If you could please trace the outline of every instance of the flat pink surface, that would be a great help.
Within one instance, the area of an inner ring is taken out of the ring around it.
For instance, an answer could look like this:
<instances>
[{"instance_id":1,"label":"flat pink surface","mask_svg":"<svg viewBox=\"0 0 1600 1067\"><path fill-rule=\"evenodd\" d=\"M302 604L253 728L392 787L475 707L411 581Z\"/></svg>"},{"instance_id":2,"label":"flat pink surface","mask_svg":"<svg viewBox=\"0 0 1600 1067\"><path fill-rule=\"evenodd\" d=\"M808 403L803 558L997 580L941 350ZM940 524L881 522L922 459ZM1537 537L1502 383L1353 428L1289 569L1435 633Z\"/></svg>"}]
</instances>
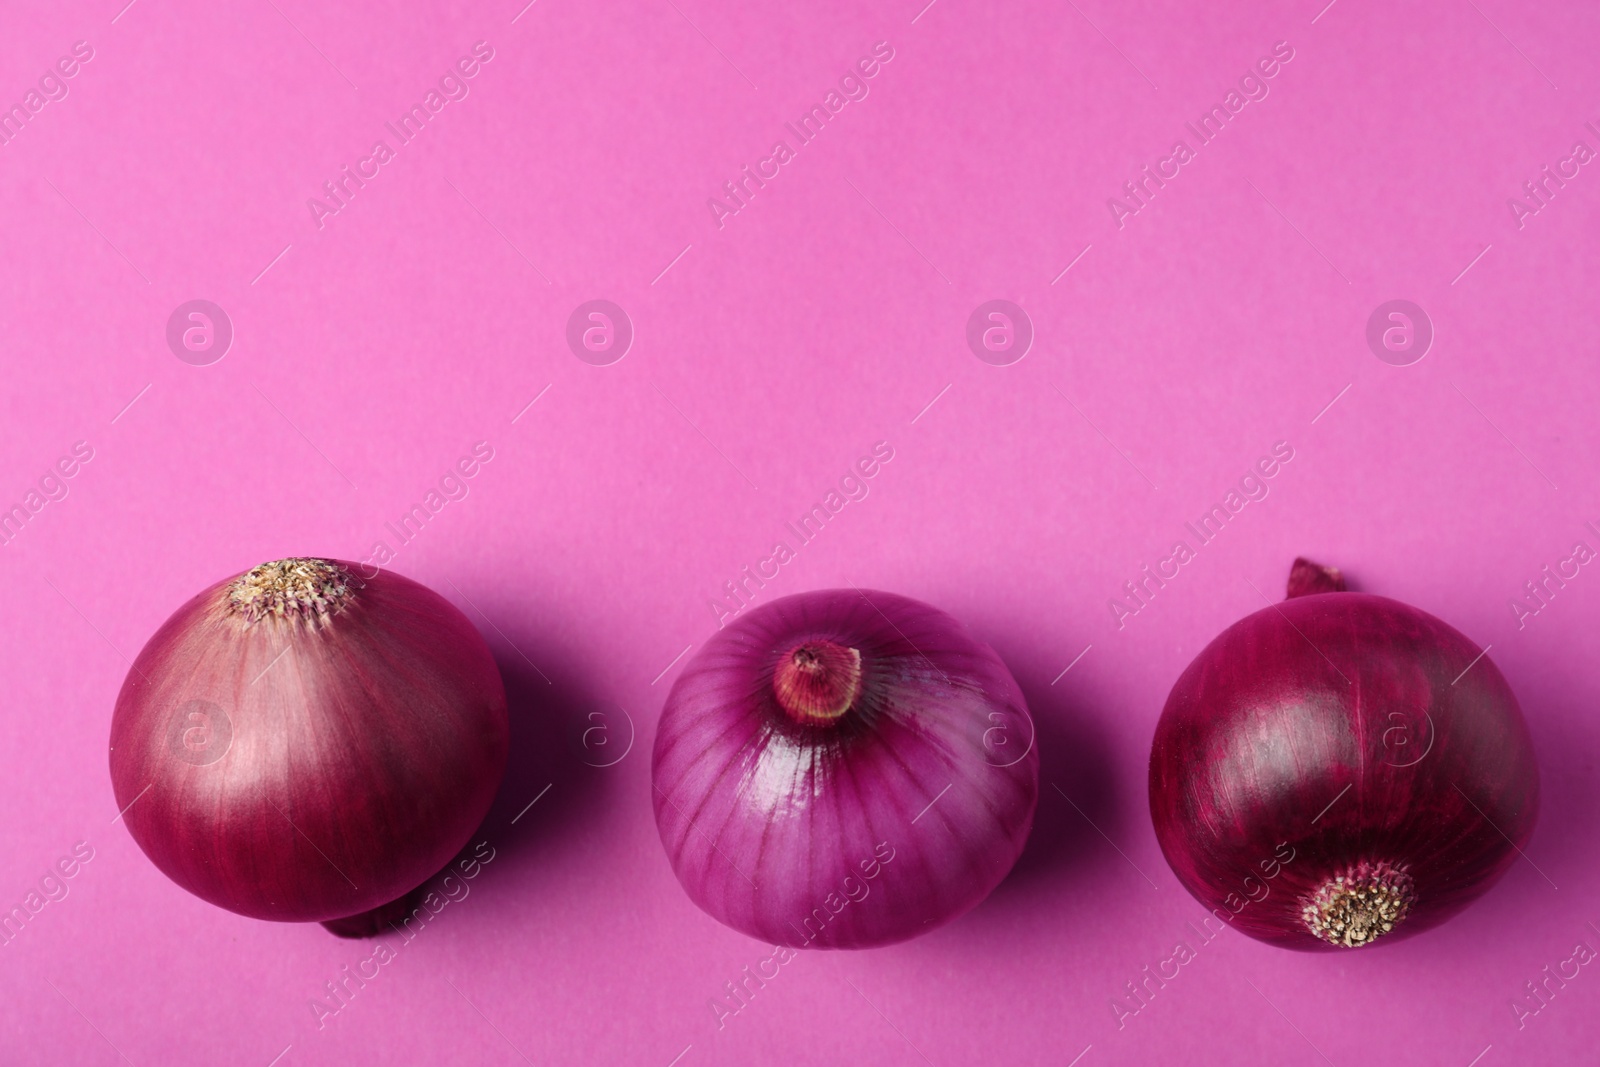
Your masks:
<instances>
[{"instance_id":1,"label":"flat pink surface","mask_svg":"<svg viewBox=\"0 0 1600 1067\"><path fill-rule=\"evenodd\" d=\"M92 4L10 3L0 22L0 103L21 105L0 153L5 374L0 499L17 504L77 441L93 453L0 551L5 736L0 748L0 904L9 909L80 841L94 856L0 953L0 1059L9 1064L965 1064L1550 1064L1594 1057L1600 980L1591 966L1518 1014L1527 983L1600 940L1596 769L1600 574L1587 565L1535 615L1511 609L1526 583L1600 537L1600 376L1596 372L1600 93L1593 5L1459 0L1211 4L1074 2L755 5L699 0L321 6L301 0L96 0ZM167 882L117 823L105 757L111 707L131 656L177 604L216 579L285 554L370 558L385 541L394 569L438 588L478 622L505 671L515 716L513 767L482 834L495 858L452 904L321 1027L310 1003L371 947L218 911ZM800 955L720 1028L709 1002L769 950L700 914L674 881L650 816L649 751L665 689L718 622L711 603L880 440L894 458L755 598L854 583L920 597L961 617L1008 662L1038 719L1043 786L1033 839L1011 878L961 921L894 949ZM1544 772L1544 815L1525 857L1483 901L1429 935L1352 955L1298 955L1223 933L1121 1027L1112 1003L1203 916L1159 855L1145 803L1147 745L1171 680L1215 632L1276 596L1297 553L1344 565L1358 585L1434 612L1486 646L1522 698ZM1145 608L1119 626L1108 603L1280 440L1294 458ZM995 367L967 348L967 318L992 298L1020 305L1036 333L1024 359ZM1421 361L1393 366L1367 347L1367 317L1392 298L1420 304L1436 333ZM568 316L595 298L623 307L635 332L624 359L596 367L568 349ZM194 298L224 308L235 336L221 361L193 366L168 349L168 316ZM480 440L494 459L406 545L386 529ZM492 51L409 143L387 129L481 41ZM788 129L880 43L885 61L809 144ZM1281 43L1282 61L1207 145L1189 129ZM348 166L371 175L335 214L323 188ZM741 207L722 191L748 165L773 175ZM1147 166L1169 176L1142 204L1123 191ZM595 711L606 716L612 748L574 741ZM73 76L28 94L82 40Z\"/></svg>"}]
</instances>

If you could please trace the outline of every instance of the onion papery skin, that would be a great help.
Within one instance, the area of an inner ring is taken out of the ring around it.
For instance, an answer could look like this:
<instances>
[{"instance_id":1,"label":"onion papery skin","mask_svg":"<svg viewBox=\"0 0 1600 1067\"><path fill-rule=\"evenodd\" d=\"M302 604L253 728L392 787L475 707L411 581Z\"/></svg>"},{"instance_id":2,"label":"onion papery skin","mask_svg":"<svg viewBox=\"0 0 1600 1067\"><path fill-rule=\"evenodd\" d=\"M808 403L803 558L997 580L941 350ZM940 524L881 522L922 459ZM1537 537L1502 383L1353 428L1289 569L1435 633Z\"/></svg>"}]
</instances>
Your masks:
<instances>
[{"instance_id":1,"label":"onion papery skin","mask_svg":"<svg viewBox=\"0 0 1600 1067\"><path fill-rule=\"evenodd\" d=\"M144 646L122 686L112 722L110 764L116 802L133 837L151 860L176 883L212 904L257 919L297 922L343 920L397 900L438 872L468 840L488 811L505 771L509 741L506 697L498 670L484 640L461 612L429 588L389 571L364 579L357 565L334 560L294 560L337 567L348 581L348 593L324 613L290 611L250 620L230 600L235 578L219 582L180 607ZM382 924L329 923L344 936L377 933Z\"/></svg>"},{"instance_id":2,"label":"onion papery skin","mask_svg":"<svg viewBox=\"0 0 1600 1067\"><path fill-rule=\"evenodd\" d=\"M1354 946L1407 938L1447 919L1486 891L1516 859L1533 831L1539 803L1539 776L1526 723L1505 677L1472 641L1436 617L1388 598L1358 592L1327 592L1290 598L1235 623L1203 650L1176 681L1155 732L1149 780L1151 814L1161 847L1178 880L1214 915L1258 940L1301 950L1344 948L1312 932L1307 911L1333 878L1386 879L1408 903L1402 918Z\"/></svg>"},{"instance_id":3,"label":"onion papery skin","mask_svg":"<svg viewBox=\"0 0 1600 1067\"><path fill-rule=\"evenodd\" d=\"M903 941L949 921L982 901L1013 867L1029 834L1038 795L1038 754L1024 696L998 655L969 636L957 620L926 604L890 593L849 589L800 593L751 610L708 640L674 684L661 715L652 761L657 827L676 876L695 903L724 924L770 944L825 948L863 948ZM812 723L798 721L780 705L773 684L781 659L804 642L827 642L859 653L859 691L842 716Z\"/></svg>"}]
</instances>

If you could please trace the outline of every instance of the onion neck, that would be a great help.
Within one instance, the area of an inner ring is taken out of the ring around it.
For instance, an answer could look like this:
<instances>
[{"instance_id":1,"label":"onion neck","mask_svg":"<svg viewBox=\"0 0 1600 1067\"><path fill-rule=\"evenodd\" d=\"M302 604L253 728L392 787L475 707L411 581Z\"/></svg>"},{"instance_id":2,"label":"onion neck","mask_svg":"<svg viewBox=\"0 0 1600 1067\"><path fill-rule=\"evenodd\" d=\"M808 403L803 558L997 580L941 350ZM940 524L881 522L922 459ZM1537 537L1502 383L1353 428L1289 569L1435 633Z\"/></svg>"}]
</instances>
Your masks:
<instances>
[{"instance_id":1,"label":"onion neck","mask_svg":"<svg viewBox=\"0 0 1600 1067\"><path fill-rule=\"evenodd\" d=\"M343 565L334 560L297 557L262 563L236 578L227 586L227 604L232 611L252 623L268 617L312 622L323 621L351 598L358 583Z\"/></svg>"},{"instance_id":2,"label":"onion neck","mask_svg":"<svg viewBox=\"0 0 1600 1067\"><path fill-rule=\"evenodd\" d=\"M1288 580L1286 599L1293 599L1300 596L1323 593L1347 591L1347 584L1339 568L1321 565L1301 557L1294 560Z\"/></svg>"},{"instance_id":3,"label":"onion neck","mask_svg":"<svg viewBox=\"0 0 1600 1067\"><path fill-rule=\"evenodd\" d=\"M1302 911L1302 918L1313 935L1333 945L1353 948L1365 945L1390 932L1403 921L1416 901L1414 881L1408 873L1385 862L1373 864L1362 861L1341 874L1327 880L1307 898Z\"/></svg>"},{"instance_id":4,"label":"onion neck","mask_svg":"<svg viewBox=\"0 0 1600 1067\"><path fill-rule=\"evenodd\" d=\"M796 722L805 725L828 725L842 717L856 701L861 689L861 656L859 651L825 639L812 639L799 644L780 657L773 679L774 695L781 708Z\"/></svg>"},{"instance_id":5,"label":"onion neck","mask_svg":"<svg viewBox=\"0 0 1600 1067\"><path fill-rule=\"evenodd\" d=\"M363 913L338 919L323 921L319 924L336 936L349 939L371 938L391 929L397 929L394 924L403 922L421 902L423 886L419 886L395 900Z\"/></svg>"}]
</instances>

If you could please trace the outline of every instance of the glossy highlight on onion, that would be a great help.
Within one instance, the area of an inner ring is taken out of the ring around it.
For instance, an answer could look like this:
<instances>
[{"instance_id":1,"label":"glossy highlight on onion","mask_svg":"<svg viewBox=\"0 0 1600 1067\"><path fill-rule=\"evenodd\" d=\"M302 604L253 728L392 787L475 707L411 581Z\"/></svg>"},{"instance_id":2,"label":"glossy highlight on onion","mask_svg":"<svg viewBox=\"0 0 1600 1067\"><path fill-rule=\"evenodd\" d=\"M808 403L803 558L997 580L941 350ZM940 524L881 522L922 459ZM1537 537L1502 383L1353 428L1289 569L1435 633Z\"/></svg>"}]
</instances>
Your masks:
<instances>
[{"instance_id":1,"label":"glossy highlight on onion","mask_svg":"<svg viewBox=\"0 0 1600 1067\"><path fill-rule=\"evenodd\" d=\"M888 593L847 588L794 595L751 610L717 633L688 664L666 699L652 758L657 827L675 873L692 900L720 922L773 945L859 949L901 941L953 919L983 900L1012 868L1028 836L1037 799L1039 767L1032 722L1017 683L992 649L973 640L957 620L919 601Z\"/></svg>"},{"instance_id":2,"label":"glossy highlight on onion","mask_svg":"<svg viewBox=\"0 0 1600 1067\"><path fill-rule=\"evenodd\" d=\"M440 870L467 841L488 811L505 770L509 739L505 691L488 646L465 616L431 589L387 571L365 578L356 564L327 559L293 558L267 563L210 587L179 608L144 646L118 695L111 731L110 767L116 802L133 837L151 860L176 883L213 904L256 919L322 923L341 936L367 936L383 929L390 912L403 912L406 895Z\"/></svg>"},{"instance_id":3,"label":"glossy highlight on onion","mask_svg":"<svg viewBox=\"0 0 1600 1067\"><path fill-rule=\"evenodd\" d=\"M1177 680L1157 726L1150 762L1150 808L1159 843L1178 880L1217 918L1260 940L1297 949L1351 948L1405 938L1446 920L1489 889L1516 859L1532 833L1539 803L1539 774L1526 724L1512 690L1488 656L1463 634L1425 612L1381 596L1347 591L1339 571L1297 559L1289 583L1289 598L1233 624L1201 652Z\"/></svg>"}]
</instances>

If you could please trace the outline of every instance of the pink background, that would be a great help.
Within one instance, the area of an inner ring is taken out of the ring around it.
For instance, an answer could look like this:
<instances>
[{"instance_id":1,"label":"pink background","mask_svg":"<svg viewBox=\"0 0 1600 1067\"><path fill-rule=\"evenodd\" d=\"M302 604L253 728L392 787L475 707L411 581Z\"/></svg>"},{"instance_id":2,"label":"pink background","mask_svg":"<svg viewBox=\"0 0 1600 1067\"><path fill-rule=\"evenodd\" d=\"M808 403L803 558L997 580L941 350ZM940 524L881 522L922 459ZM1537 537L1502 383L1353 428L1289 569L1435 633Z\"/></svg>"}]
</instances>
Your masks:
<instances>
[{"instance_id":1,"label":"pink background","mask_svg":"<svg viewBox=\"0 0 1600 1067\"><path fill-rule=\"evenodd\" d=\"M1520 228L1506 201L1600 123L1593 5L1468 1L1205 4L1008 3L745 5L705 0L407 5L95 0L7 5L0 34L0 102L16 102L79 39L95 56L0 152L5 372L0 498L15 503L79 439L94 457L0 552L5 737L0 749L0 904L9 909L79 840L95 856L0 954L0 1058L9 1063L450 1063L809 1064L1552 1063L1594 1056L1600 975L1588 966L1520 1029L1511 1001L1581 941L1600 949L1595 756L1600 577L1590 565L1521 629L1509 601L1600 523L1596 278L1600 175L1588 165ZM309 1003L368 947L215 910L166 881L116 822L104 746L127 659L180 602L209 583L268 558L311 553L365 559L393 521L480 439L495 457L391 564L452 598L479 624L504 668L515 716L513 767L483 832L496 860L320 1031ZM854 583L920 597L957 615L1000 652L1027 693L1039 729L1043 785L1035 829L1019 867L983 906L933 935L882 951L802 954L720 1030L708 1001L769 950L700 914L674 882L651 819L648 752L665 689L717 622L709 602L880 439L895 459L758 597ZM1147 820L1148 741L1170 682L1207 639L1274 596L1298 553L1345 566L1357 585L1433 611L1491 650L1525 705L1544 774L1544 815L1526 855L1486 899L1428 936L1352 955L1298 955L1223 933L1120 1030L1110 1003L1204 914L1166 868ZM305 204L480 39L495 50L469 87L320 230ZM1296 458L1121 631L1107 603L1279 439ZM1120 230L1106 204L1280 40L1295 50L1270 87ZM895 50L869 87L720 230L706 204L880 40ZM1038 336L1020 363L987 366L964 343L968 314L994 297L1022 305ZM1394 297L1420 303L1438 334L1420 363L1391 367L1366 347L1367 315ZM600 297L626 309L637 339L613 366L580 362L564 341L572 309ZM221 362L193 367L166 347L167 316L195 297L222 305L236 334ZM633 749L610 768L572 737L601 712L621 753L628 726Z\"/></svg>"}]
</instances>

